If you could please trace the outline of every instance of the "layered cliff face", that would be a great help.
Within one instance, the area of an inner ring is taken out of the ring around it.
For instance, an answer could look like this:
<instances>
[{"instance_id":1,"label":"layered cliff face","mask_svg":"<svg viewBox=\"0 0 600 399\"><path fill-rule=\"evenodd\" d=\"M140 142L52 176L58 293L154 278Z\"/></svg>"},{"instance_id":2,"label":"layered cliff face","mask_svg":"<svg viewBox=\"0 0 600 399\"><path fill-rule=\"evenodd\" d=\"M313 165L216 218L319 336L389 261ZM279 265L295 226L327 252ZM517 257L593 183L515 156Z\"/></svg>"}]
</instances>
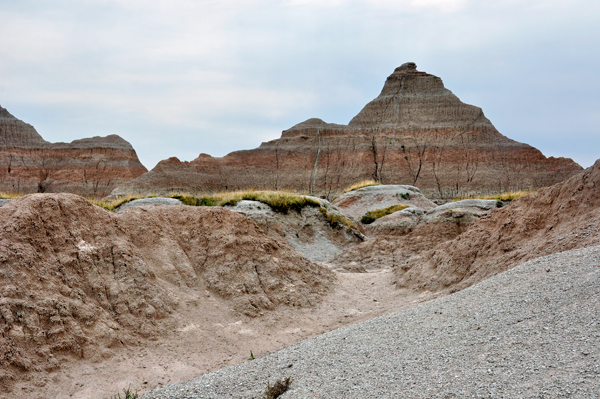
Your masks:
<instances>
[{"instance_id":1,"label":"layered cliff face","mask_svg":"<svg viewBox=\"0 0 600 399\"><path fill-rule=\"evenodd\" d=\"M546 157L538 150L526 144L519 143L500 134L479 108L462 102L444 86L440 78L417 70L415 63L406 63L399 67L387 79L380 95L364 107L362 111L346 125L329 124L319 119L310 119L283 132L281 138L262 144L258 149L233 152L219 159L203 154L191 162L181 162L174 157L158 164L156 168L114 192L181 189L192 190L229 190L249 188L292 189L330 197L340 192L342 188L364 179L374 179L385 184L407 184L417 186L426 194L441 197L485 193L547 186L563 180L583 169L570 159Z\"/></svg>"},{"instance_id":2,"label":"layered cliff face","mask_svg":"<svg viewBox=\"0 0 600 399\"><path fill-rule=\"evenodd\" d=\"M132 146L120 137L116 135L88 138L67 143L50 143L44 140L32 126L16 118L0 106L0 191L5 191L29 193L34 192L72 192L84 195L104 196L110 193L116 186L124 184L148 171L140 162Z\"/></svg>"}]
</instances>

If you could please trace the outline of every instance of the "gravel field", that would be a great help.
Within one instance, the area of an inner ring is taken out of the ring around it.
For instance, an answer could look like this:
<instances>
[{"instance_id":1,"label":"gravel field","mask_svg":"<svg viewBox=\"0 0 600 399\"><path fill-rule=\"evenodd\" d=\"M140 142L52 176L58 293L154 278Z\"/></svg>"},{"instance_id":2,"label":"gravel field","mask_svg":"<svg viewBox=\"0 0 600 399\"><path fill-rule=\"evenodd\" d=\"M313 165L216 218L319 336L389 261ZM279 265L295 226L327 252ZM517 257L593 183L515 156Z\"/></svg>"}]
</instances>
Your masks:
<instances>
[{"instance_id":1,"label":"gravel field","mask_svg":"<svg viewBox=\"0 0 600 399\"><path fill-rule=\"evenodd\" d=\"M143 399L194 398L261 398L267 384L289 376L293 379L291 389L280 398L496 398L600 398L600 247L591 247L538 258L455 294L404 310L324 334L240 365L216 371L187 382L164 387L145 394Z\"/></svg>"}]
</instances>

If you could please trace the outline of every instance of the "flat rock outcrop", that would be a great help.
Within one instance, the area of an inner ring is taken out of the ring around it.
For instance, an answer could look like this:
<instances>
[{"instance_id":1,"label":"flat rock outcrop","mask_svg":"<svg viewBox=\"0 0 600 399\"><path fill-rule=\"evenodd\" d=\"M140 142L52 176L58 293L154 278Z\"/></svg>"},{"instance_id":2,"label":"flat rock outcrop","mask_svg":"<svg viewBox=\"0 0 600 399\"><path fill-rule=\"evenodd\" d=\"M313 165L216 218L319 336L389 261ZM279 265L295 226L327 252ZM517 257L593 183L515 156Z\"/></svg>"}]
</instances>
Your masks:
<instances>
[{"instance_id":1,"label":"flat rock outcrop","mask_svg":"<svg viewBox=\"0 0 600 399\"><path fill-rule=\"evenodd\" d=\"M387 79L379 96L368 104L347 125L329 124L315 117L284 131L279 139L263 143L256 149L233 152L221 158L203 154L191 162L181 162L176 157L162 161L152 170L128 184L120 186L114 193L180 190L229 190L255 188L276 190L289 189L331 198L353 183L370 178L385 184L406 184L420 187L425 194L443 198L464 195L550 186L583 170L572 159L546 157L537 149L510 139L499 133L478 107L464 103L445 87L439 77L417 70L415 63L406 63L396 69Z\"/></svg>"},{"instance_id":2,"label":"flat rock outcrop","mask_svg":"<svg viewBox=\"0 0 600 399\"><path fill-rule=\"evenodd\" d=\"M132 145L117 135L87 138L67 143L50 143L44 140L32 126L16 118L0 106L0 191L29 193L36 192L70 192L98 197L107 195L117 186L125 183L147 172L146 168L141 164Z\"/></svg>"},{"instance_id":3,"label":"flat rock outcrop","mask_svg":"<svg viewBox=\"0 0 600 399\"><path fill-rule=\"evenodd\" d=\"M172 328L171 315L181 306L197 306L202 300L225 301L233 311L253 316L280 306L308 307L318 302L335 278L332 272L308 260L279 240L270 237L249 218L221 207L163 206L132 207L117 214L105 210L74 194L32 194L14 200L0 208L0 392L6 392L13 382L26 377L30 372L55 370L64 362L80 359L102 358L107 348L135 345L159 338Z\"/></svg>"}]
</instances>

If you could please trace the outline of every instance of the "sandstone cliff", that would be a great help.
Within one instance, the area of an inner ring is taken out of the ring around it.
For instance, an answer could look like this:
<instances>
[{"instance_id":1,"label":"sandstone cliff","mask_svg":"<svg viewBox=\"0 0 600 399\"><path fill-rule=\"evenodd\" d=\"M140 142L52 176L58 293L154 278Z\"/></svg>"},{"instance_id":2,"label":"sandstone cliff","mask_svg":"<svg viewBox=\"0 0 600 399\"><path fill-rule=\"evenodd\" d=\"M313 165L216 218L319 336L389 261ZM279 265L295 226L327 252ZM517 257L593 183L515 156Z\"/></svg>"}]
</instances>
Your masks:
<instances>
[{"instance_id":1,"label":"sandstone cliff","mask_svg":"<svg viewBox=\"0 0 600 399\"><path fill-rule=\"evenodd\" d=\"M175 157L161 162L152 170L114 192L181 189L190 190L225 190L251 188L290 189L331 197L346 186L364 179L374 179L385 184L407 184L417 186L426 194L442 197L548 186L580 172L582 168L570 159L546 157L537 149L510 139L499 133L478 107L462 103L452 92L445 88L440 78L417 70L415 63L406 63L396 69L387 79L380 95L372 101L347 125L330 124L316 118L305 121L283 132L281 138L262 144L258 149L233 152L219 159L203 153L192 162L181 162Z\"/></svg>"},{"instance_id":2,"label":"sandstone cliff","mask_svg":"<svg viewBox=\"0 0 600 399\"><path fill-rule=\"evenodd\" d=\"M44 140L32 126L16 118L0 106L0 191L23 192L73 192L85 195L104 196L111 192L115 187L139 176L148 170L140 162L132 146L120 137L116 135L88 138L67 143L50 143Z\"/></svg>"}]
</instances>

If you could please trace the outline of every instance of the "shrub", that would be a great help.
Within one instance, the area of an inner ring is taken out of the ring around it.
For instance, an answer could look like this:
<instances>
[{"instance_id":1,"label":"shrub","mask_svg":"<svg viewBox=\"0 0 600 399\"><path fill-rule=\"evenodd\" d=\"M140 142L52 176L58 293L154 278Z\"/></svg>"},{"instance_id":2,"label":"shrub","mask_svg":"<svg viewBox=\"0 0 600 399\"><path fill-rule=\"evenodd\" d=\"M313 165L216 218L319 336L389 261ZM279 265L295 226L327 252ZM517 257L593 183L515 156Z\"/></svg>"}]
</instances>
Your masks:
<instances>
[{"instance_id":1,"label":"shrub","mask_svg":"<svg viewBox=\"0 0 600 399\"><path fill-rule=\"evenodd\" d=\"M408 207L407 205L399 204L382 209L379 209L370 211L363 215L361 219L361 223L365 224L369 224L382 217L404 209Z\"/></svg>"},{"instance_id":2,"label":"shrub","mask_svg":"<svg viewBox=\"0 0 600 399\"><path fill-rule=\"evenodd\" d=\"M291 377L284 378L286 379L276 381L274 385L270 386L267 382L267 388L263 396L263 399L276 399L284 393L289 390L292 381Z\"/></svg>"}]
</instances>

